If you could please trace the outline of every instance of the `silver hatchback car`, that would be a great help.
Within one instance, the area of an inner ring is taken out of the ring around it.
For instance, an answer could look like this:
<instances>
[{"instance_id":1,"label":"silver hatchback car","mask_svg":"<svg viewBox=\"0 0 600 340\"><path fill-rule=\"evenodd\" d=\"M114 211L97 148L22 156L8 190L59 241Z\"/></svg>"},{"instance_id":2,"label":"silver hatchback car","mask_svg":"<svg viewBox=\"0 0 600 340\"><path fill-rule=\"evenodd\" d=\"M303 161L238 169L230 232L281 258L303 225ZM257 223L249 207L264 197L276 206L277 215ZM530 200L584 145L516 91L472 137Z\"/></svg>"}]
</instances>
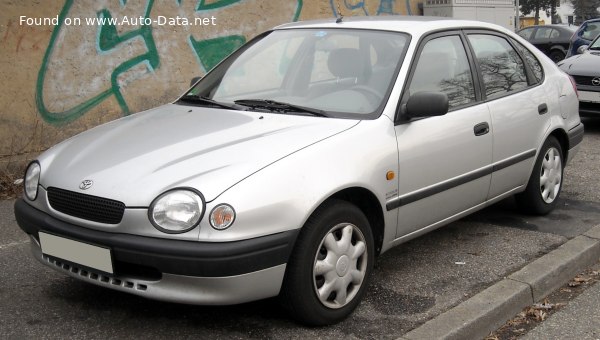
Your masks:
<instances>
[{"instance_id":1,"label":"silver hatchback car","mask_svg":"<svg viewBox=\"0 0 600 340\"><path fill-rule=\"evenodd\" d=\"M96 127L49 149L26 168L24 197L14 204L18 225L31 236L33 255L45 265L83 281L153 299L192 304L235 304L279 295L291 315L304 324L320 325L338 322L349 315L363 298L376 257L398 245L514 194L521 207L532 214L547 214L557 204L565 165L575 155L583 136L574 84L547 57L518 36L498 26L477 22L408 17L386 17L315 21L282 25L253 39L214 68L177 101Z\"/></svg>"}]
</instances>

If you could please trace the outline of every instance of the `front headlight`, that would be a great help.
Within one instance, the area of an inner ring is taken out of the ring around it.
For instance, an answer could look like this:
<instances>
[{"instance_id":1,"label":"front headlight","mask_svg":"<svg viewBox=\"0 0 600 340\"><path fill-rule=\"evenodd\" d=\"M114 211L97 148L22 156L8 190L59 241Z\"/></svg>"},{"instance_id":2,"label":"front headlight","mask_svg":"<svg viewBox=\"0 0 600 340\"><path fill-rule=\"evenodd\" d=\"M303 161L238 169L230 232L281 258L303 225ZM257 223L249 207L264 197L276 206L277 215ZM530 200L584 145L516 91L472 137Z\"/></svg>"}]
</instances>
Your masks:
<instances>
[{"instance_id":1,"label":"front headlight","mask_svg":"<svg viewBox=\"0 0 600 340\"><path fill-rule=\"evenodd\" d=\"M166 192L157 197L150 206L149 213L149 218L153 225L159 230L166 233L183 233L192 229L198 225L204 213L204 200L202 195L197 191L190 189L175 189Z\"/></svg>"},{"instance_id":2,"label":"front headlight","mask_svg":"<svg viewBox=\"0 0 600 340\"><path fill-rule=\"evenodd\" d=\"M24 184L24 188L25 194L28 199L32 201L37 198L39 181L40 177L41 169L40 165L37 161L33 161L28 167L25 174Z\"/></svg>"}]
</instances>

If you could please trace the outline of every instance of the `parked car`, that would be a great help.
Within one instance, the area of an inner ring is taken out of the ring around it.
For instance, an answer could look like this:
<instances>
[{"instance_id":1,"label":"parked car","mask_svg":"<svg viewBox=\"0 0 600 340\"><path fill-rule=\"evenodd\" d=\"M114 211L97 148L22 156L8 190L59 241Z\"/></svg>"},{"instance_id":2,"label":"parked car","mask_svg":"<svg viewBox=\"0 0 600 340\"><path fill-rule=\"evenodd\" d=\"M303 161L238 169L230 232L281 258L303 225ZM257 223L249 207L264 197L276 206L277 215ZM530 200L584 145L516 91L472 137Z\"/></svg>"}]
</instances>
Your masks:
<instances>
[{"instance_id":1,"label":"parked car","mask_svg":"<svg viewBox=\"0 0 600 340\"><path fill-rule=\"evenodd\" d=\"M583 22L575 33L571 38L570 45L567 54L567 58L578 54L578 48L583 45L589 45L593 39L600 34L600 18L596 18Z\"/></svg>"},{"instance_id":2,"label":"parked car","mask_svg":"<svg viewBox=\"0 0 600 340\"><path fill-rule=\"evenodd\" d=\"M570 40L577 28L576 26L558 25L538 25L525 28L516 33L527 40L536 47L552 59L555 63L564 59L569 48Z\"/></svg>"},{"instance_id":3,"label":"parked car","mask_svg":"<svg viewBox=\"0 0 600 340\"><path fill-rule=\"evenodd\" d=\"M259 35L224 60L174 103L128 116L90 130L57 145L40 155L26 170L24 197L14 204L17 223L31 238L33 255L45 265L85 282L149 298L191 304L235 304L279 295L291 315L309 326L335 323L350 315L365 294L375 259L393 247L515 194L521 209L536 214L547 214L556 206L563 181L563 169L574 156L584 135L578 112L576 90L566 74L523 39L500 26L474 21L397 17L380 18L347 18L286 24Z\"/></svg>"},{"instance_id":4,"label":"parked car","mask_svg":"<svg viewBox=\"0 0 600 340\"><path fill-rule=\"evenodd\" d=\"M578 90L579 103L579 113L583 116L591 116L600 117L600 35L598 35L589 46L583 45L585 51L581 54L574 56L563 61L558 64L560 68L574 79Z\"/></svg>"}]
</instances>

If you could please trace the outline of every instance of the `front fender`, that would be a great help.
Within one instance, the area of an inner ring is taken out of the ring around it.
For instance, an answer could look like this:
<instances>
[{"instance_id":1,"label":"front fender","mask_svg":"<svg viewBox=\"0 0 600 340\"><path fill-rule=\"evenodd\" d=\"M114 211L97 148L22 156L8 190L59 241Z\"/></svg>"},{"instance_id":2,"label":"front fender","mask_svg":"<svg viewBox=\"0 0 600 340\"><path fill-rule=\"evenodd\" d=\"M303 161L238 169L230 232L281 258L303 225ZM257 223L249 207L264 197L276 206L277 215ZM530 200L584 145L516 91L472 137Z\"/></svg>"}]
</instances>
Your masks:
<instances>
[{"instance_id":1,"label":"front fender","mask_svg":"<svg viewBox=\"0 0 600 340\"><path fill-rule=\"evenodd\" d=\"M385 115L376 120L361 122L354 128L333 136L294 153L254 174L233 186L207 205L207 213L220 203L230 204L236 210L236 219L231 227L222 231L215 230L208 224L209 216L205 217L200 228L199 241L231 241L252 238L301 228L312 213L320 204L340 190L351 187L362 187L374 193L382 207L385 207L386 193L397 191L397 180L388 181L385 174L389 171L398 172L397 144L393 124ZM392 235L395 231L394 212L385 212L385 222L394 225Z\"/></svg>"}]
</instances>

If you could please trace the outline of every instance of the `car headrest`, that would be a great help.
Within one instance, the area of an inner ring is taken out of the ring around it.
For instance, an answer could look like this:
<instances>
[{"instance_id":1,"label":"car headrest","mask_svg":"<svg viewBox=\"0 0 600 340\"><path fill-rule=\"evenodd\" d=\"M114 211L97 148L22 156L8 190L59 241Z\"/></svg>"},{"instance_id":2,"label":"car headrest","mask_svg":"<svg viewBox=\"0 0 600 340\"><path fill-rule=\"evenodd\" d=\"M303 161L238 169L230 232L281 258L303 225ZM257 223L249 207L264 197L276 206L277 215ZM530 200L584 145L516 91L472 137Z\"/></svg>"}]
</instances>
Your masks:
<instances>
[{"instance_id":1,"label":"car headrest","mask_svg":"<svg viewBox=\"0 0 600 340\"><path fill-rule=\"evenodd\" d=\"M328 67L330 72L335 76L339 78L357 78L363 76L363 67L364 67L361 55L359 49L347 48L339 48L331 51L328 58Z\"/></svg>"}]
</instances>

